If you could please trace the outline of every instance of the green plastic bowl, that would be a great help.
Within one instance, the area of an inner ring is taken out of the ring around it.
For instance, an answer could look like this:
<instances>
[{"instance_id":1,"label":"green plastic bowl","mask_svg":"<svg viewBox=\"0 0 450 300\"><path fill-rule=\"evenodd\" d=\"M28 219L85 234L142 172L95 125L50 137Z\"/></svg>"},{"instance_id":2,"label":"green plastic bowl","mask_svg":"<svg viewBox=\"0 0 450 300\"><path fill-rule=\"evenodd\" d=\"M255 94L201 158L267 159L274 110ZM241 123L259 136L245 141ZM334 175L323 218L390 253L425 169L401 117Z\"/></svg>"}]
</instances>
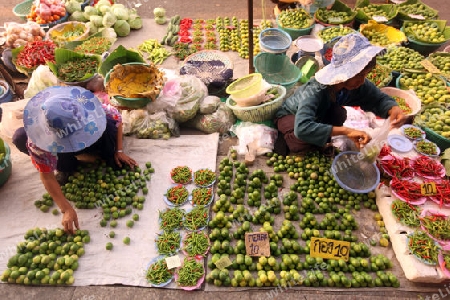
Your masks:
<instances>
[{"instance_id":1,"label":"green plastic bowl","mask_svg":"<svg viewBox=\"0 0 450 300\"><path fill-rule=\"evenodd\" d=\"M0 143L3 143L5 149L4 154L5 152L5 156L3 161L4 162L0 164L0 187L4 185L9 178L12 172L12 165L10 153L10 149L7 143L0 140Z\"/></svg>"},{"instance_id":2,"label":"green plastic bowl","mask_svg":"<svg viewBox=\"0 0 450 300\"><path fill-rule=\"evenodd\" d=\"M119 96L114 96L113 98L115 99L118 105L116 106L119 106L126 109L126 108L131 109L137 109L145 107L145 106L153 100L150 98L131 98ZM104 81L104 83L105 87L110 78L110 75L113 70L112 68L106 75ZM144 63L135 62L131 63L126 63L122 65L148 65Z\"/></svg>"},{"instance_id":3,"label":"green plastic bowl","mask_svg":"<svg viewBox=\"0 0 450 300\"><path fill-rule=\"evenodd\" d=\"M297 29L291 28L286 28L281 26L278 20L278 16L276 20L277 26L277 27L290 35L292 40L294 40L298 38L300 36L309 35L314 27L315 26L315 22L313 18L312 21L313 22L311 26L304 28Z\"/></svg>"}]
</instances>

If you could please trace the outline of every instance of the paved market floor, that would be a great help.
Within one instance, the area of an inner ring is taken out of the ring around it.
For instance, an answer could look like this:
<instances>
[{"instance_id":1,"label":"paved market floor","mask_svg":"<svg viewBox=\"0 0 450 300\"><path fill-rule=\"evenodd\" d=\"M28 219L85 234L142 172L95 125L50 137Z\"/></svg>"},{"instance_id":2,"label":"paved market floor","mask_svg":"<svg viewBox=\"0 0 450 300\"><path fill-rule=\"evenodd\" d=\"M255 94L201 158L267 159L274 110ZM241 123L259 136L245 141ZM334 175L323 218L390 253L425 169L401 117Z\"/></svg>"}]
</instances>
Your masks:
<instances>
[{"instance_id":1,"label":"paved market floor","mask_svg":"<svg viewBox=\"0 0 450 300\"><path fill-rule=\"evenodd\" d=\"M44 300L60 299L83 300L118 299L241 299L299 299L315 299L319 300L326 299L450 299L450 283L438 285L423 285L426 292L414 292L402 291L391 288L351 289L338 291L327 288L315 288L297 287L293 289L279 289L271 288L236 291L231 288L225 288L218 292L195 291L191 292L176 290L122 286L55 287L34 287L9 284L0 284L0 299L33 299ZM126 1L122 0L118 2L130 4L141 3L140 14L146 18L152 17L152 9L157 6L162 6L167 9L168 15L179 14L183 17L200 18L212 18L216 16L235 15L239 18L247 18L247 1L241 0L231 0L227 1L219 0L207 1L194 0L190 1L178 0L157 1L153 0L134 0ZM12 8L21 0L2 0L0 4L0 24L6 21L19 21L12 13ZM449 0L423 0L423 2L438 10L440 18L446 20L450 20L450 9ZM230 139L223 143L220 142L217 161L227 154L229 146L236 143L236 139ZM262 19L262 1L252 1L254 5L254 19ZM273 5L270 1L266 0L266 17L273 17L272 12ZM144 28L141 32L144 38L152 37ZM345 0L344 3L353 6L355 2L354 0ZM376 0L371 3L385 3L381 0Z\"/></svg>"}]
</instances>

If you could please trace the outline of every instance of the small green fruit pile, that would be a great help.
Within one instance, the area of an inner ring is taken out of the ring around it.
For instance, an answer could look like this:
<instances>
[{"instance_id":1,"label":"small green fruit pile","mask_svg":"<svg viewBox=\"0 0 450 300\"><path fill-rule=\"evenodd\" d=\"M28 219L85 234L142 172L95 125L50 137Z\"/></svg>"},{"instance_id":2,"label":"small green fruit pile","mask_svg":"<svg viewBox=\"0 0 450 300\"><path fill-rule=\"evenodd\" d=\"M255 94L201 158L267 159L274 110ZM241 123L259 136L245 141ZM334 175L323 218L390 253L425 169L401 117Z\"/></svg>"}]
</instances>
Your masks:
<instances>
[{"instance_id":1,"label":"small green fruit pile","mask_svg":"<svg viewBox=\"0 0 450 300\"><path fill-rule=\"evenodd\" d=\"M292 29L301 29L309 27L313 24L313 22L312 18L309 13L308 13L303 9L286 9L288 10L283 10L278 16L278 22L281 27Z\"/></svg>"},{"instance_id":2,"label":"small green fruit pile","mask_svg":"<svg viewBox=\"0 0 450 300\"><path fill-rule=\"evenodd\" d=\"M436 44L444 43L446 40L444 33L441 31L436 23L432 21L426 21L424 22L405 22L404 29L406 34L410 39L422 42L429 43L438 43Z\"/></svg>"},{"instance_id":3,"label":"small green fruit pile","mask_svg":"<svg viewBox=\"0 0 450 300\"><path fill-rule=\"evenodd\" d=\"M425 57L418 52L412 49L401 46L396 47L390 47L385 55L377 57L377 62L395 71L401 71L405 69L424 70L424 67L420 63Z\"/></svg>"},{"instance_id":4,"label":"small green fruit pile","mask_svg":"<svg viewBox=\"0 0 450 300\"><path fill-rule=\"evenodd\" d=\"M319 32L319 37L324 41L322 42L326 43L330 41L334 38L339 36L343 36L354 32L353 28L342 26L338 26L340 27L327 27Z\"/></svg>"},{"instance_id":5,"label":"small green fruit pile","mask_svg":"<svg viewBox=\"0 0 450 300\"><path fill-rule=\"evenodd\" d=\"M450 103L450 93L447 89L445 80L431 73L405 73L399 78L400 88L405 89L410 89L414 90L417 95L421 100L423 104L441 103L440 104Z\"/></svg>"},{"instance_id":6,"label":"small green fruit pile","mask_svg":"<svg viewBox=\"0 0 450 300\"><path fill-rule=\"evenodd\" d=\"M18 243L17 248L17 253L9 258L6 269L0 277L3 282L31 285L71 285L75 282L74 273L79 265L78 259L85 254L84 245L90 242L89 232L85 230L77 230L74 235L68 235L61 229L48 230L44 228L29 229L24 236L24 241Z\"/></svg>"}]
</instances>

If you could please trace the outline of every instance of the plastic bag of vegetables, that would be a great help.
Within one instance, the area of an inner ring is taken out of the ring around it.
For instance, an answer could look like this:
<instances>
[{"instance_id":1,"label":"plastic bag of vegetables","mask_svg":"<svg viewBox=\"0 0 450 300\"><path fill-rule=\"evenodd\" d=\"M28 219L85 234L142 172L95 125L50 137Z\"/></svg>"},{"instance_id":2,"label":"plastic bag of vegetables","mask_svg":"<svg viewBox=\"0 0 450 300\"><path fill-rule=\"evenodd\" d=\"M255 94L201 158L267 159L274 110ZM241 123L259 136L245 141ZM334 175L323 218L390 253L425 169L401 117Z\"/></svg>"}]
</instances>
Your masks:
<instances>
[{"instance_id":1,"label":"plastic bag of vegetables","mask_svg":"<svg viewBox=\"0 0 450 300\"><path fill-rule=\"evenodd\" d=\"M217 132L221 134L227 133L233 125L235 123L236 119L231 109L228 108L225 103L221 102L218 107L216 111L210 114L199 114L192 119L182 124L188 127L192 127L209 134L212 133Z\"/></svg>"},{"instance_id":2,"label":"plastic bag of vegetables","mask_svg":"<svg viewBox=\"0 0 450 300\"><path fill-rule=\"evenodd\" d=\"M164 112L159 112L155 114L150 114L146 113L142 114L140 118L136 119L132 125L132 132L137 138L144 139L168 139L172 136L180 136L178 124Z\"/></svg>"}]
</instances>

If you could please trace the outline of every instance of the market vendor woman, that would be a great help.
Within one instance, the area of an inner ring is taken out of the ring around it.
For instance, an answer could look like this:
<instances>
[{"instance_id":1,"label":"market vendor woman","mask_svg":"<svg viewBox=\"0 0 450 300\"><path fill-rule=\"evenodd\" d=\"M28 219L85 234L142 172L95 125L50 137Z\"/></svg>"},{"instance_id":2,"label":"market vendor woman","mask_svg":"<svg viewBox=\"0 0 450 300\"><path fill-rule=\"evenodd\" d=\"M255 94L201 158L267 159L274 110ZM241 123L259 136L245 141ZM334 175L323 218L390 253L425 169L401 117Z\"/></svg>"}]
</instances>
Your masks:
<instances>
[{"instance_id":1,"label":"market vendor woman","mask_svg":"<svg viewBox=\"0 0 450 300\"><path fill-rule=\"evenodd\" d=\"M353 140L358 148L369 142L371 138L366 132L342 126L347 116L345 106L359 106L365 111L369 111L382 118L390 118L392 126L397 127L405 123L405 115L394 99L380 91L375 85L364 77L376 66L376 56L382 52L383 48L371 45L367 38L358 33L354 33L342 37L333 48L333 56L330 64L318 71L313 78L296 90L293 95L289 97L275 115L275 123L279 131L280 137L275 144L275 151L281 154L288 152L304 152L323 148L330 141L331 136L344 135Z\"/></svg>"},{"instance_id":2,"label":"market vendor woman","mask_svg":"<svg viewBox=\"0 0 450 300\"><path fill-rule=\"evenodd\" d=\"M73 233L75 228L79 228L77 213L62 192L61 187L54 172L56 170L65 177L78 169L78 161L76 156L82 153L97 154L111 167L121 167L123 163L132 167L137 166L137 162L123 152L122 143L122 126L121 117L117 109L103 103L90 91L80 87L61 87L53 86L40 92L30 99L24 110L24 128L18 129L13 138L13 142L19 150L30 155L32 162L39 172L41 180L50 195L63 213L62 224L66 232Z\"/></svg>"}]
</instances>

